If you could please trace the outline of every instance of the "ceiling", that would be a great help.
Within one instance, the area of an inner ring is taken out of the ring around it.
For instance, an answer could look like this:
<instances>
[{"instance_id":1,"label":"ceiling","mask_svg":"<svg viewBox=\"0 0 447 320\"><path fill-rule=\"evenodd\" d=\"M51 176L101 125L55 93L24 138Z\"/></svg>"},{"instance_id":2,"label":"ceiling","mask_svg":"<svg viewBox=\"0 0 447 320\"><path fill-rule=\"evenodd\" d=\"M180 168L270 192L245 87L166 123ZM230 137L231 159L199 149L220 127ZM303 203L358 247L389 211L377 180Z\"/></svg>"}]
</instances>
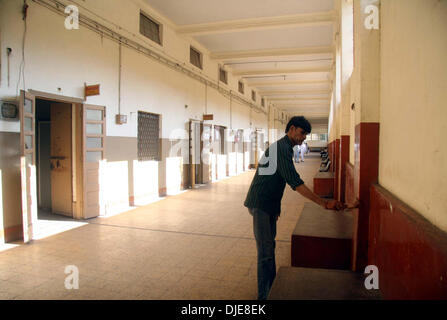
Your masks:
<instances>
[{"instance_id":1,"label":"ceiling","mask_svg":"<svg viewBox=\"0 0 447 320\"><path fill-rule=\"evenodd\" d=\"M334 55L333 39L334 27L334 0L227 0L223 1L213 0L143 0L150 6L173 22L177 27L177 32L192 37L211 52L211 57L223 62L225 68L248 85L256 88L261 96L265 98L276 107L292 115L303 115L310 119L311 123L320 127L328 122L332 84L331 79Z\"/></svg>"}]
</instances>

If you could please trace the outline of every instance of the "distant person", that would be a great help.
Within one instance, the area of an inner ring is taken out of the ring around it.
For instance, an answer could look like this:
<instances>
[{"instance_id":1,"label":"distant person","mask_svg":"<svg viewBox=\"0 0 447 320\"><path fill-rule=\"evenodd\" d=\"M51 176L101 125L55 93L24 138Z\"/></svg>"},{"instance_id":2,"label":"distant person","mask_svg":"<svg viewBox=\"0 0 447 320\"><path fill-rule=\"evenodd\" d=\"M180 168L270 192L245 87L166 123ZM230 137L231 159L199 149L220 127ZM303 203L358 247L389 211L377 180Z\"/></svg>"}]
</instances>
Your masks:
<instances>
[{"instance_id":1,"label":"distant person","mask_svg":"<svg viewBox=\"0 0 447 320\"><path fill-rule=\"evenodd\" d=\"M307 147L305 143L303 143L300 147L300 149L301 161L304 162L304 154L307 153L308 149L307 151Z\"/></svg>"},{"instance_id":2,"label":"distant person","mask_svg":"<svg viewBox=\"0 0 447 320\"><path fill-rule=\"evenodd\" d=\"M300 147L299 145L295 145L293 148L294 159L295 163L299 163L300 151Z\"/></svg>"},{"instance_id":3,"label":"distant person","mask_svg":"<svg viewBox=\"0 0 447 320\"><path fill-rule=\"evenodd\" d=\"M257 265L258 299L262 300L266 299L276 275L275 250L276 224L281 211L281 203L286 183L295 191L326 209L337 210L344 209L344 205L336 200L326 200L313 193L304 183L297 172L293 163L293 147L301 145L311 131L311 124L303 116L295 116L288 123L285 130L286 135L268 148L261 159L251 184L244 204L248 209L253 218L253 229L257 247ZM268 171L273 167L272 172Z\"/></svg>"}]
</instances>

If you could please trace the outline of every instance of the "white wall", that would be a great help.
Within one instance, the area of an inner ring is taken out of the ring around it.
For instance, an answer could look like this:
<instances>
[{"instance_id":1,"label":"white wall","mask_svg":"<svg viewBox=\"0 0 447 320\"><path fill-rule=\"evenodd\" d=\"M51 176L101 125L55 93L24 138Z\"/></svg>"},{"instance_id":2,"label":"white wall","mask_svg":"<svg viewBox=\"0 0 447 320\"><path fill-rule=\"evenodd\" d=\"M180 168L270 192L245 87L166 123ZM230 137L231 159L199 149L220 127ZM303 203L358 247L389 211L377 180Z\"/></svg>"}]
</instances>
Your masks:
<instances>
[{"instance_id":1,"label":"white wall","mask_svg":"<svg viewBox=\"0 0 447 320\"><path fill-rule=\"evenodd\" d=\"M447 95L447 72L445 59L447 50L447 2L434 0L408 0L404 1L382 1L381 83L380 120L379 183L440 228L447 231L447 121L447 111L446 107Z\"/></svg>"},{"instance_id":2,"label":"white wall","mask_svg":"<svg viewBox=\"0 0 447 320\"><path fill-rule=\"evenodd\" d=\"M107 135L137 137L137 110L152 112L162 114L163 124L162 138L167 138L172 129L184 128L184 122L191 118L200 119L205 111L205 102L207 99L207 113L214 113L214 124L230 126L230 100L212 88L208 88L206 100L204 84L166 66L133 50L123 47L122 56L121 113L128 115L128 124L119 126L114 124L114 115L118 113L118 90L119 48L118 44L100 36L96 33L81 26L79 30L66 30L64 26L65 18L31 1L29 5L25 51L25 89L30 89L68 96L83 98L84 81L88 84L101 84L101 95L87 98L87 103L92 104L105 105L108 111L107 128ZM113 21L123 27L119 31L124 35L167 56L217 82L218 61L212 61L204 49L192 40L177 36L167 22L163 26L163 47L139 35L139 7L133 1L103 0L80 2L89 12L80 7L80 12L117 31L117 27L106 21ZM2 84L0 88L0 98L14 98L17 94L16 88L21 60L21 43L24 27L21 17L21 1L17 0L1 1L0 8L1 50L3 65L6 60L6 47L10 47L14 50L11 58L11 87L6 87L6 68L2 68ZM233 102L232 111L233 128L249 128L249 105ZM189 63L189 47L191 43L204 53L204 70L200 71ZM19 132L19 123L0 121L0 131ZM222 83L218 84L236 93L238 79L229 74L229 86ZM159 16L147 7L143 10L163 23L165 19ZM259 122L267 122L267 114L262 114ZM245 96L248 101L251 88L246 87ZM18 87L23 89L23 80ZM91 13L96 12L100 17Z\"/></svg>"},{"instance_id":3,"label":"white wall","mask_svg":"<svg viewBox=\"0 0 447 320\"><path fill-rule=\"evenodd\" d=\"M137 120L138 110L160 114L162 121L161 138L168 138L173 130L185 128L185 123L192 119L201 120L204 113L214 114L213 124L240 129L255 128L268 128L267 108L265 114L252 112L248 105L233 99L230 114L230 100L217 90L179 71L126 47L122 46L121 113L128 116L128 123L124 125L115 125L115 116L119 111L119 48L118 44L81 25L79 30L66 30L64 17L34 2L29 1L25 47L25 81L19 81L19 67L22 61L22 41L25 30L21 12L23 0L0 0L0 50L2 66L1 72L0 99L17 99L20 89L32 90L72 97L83 98L84 84L101 84L101 95L87 98L86 103L105 106L107 111L107 137L137 137ZM228 86L217 81L219 61L211 60L206 49L192 39L177 35L169 21L138 0L87 0L68 2L79 4L80 14L92 19L116 32L153 50L167 58L250 101L252 88L246 86L244 96L238 93L238 79L228 73ZM161 46L139 34L139 18L140 8L140 3L144 11L163 24L163 45ZM128 186L121 184L120 189L110 190L103 196L109 206L121 205L127 201ZM189 63L189 49L191 44L203 53L203 71ZM128 181L125 163L111 163L106 168L114 171L119 181ZM20 122L0 120L0 132L20 132ZM10 63L10 87L7 86L6 47L13 48ZM5 215L21 215L5 207ZM170 190L178 185L178 174L174 187L167 182L166 187ZM135 196L140 196L138 189L133 191ZM9 188L4 182L3 188ZM260 97L257 104L260 108Z\"/></svg>"}]
</instances>

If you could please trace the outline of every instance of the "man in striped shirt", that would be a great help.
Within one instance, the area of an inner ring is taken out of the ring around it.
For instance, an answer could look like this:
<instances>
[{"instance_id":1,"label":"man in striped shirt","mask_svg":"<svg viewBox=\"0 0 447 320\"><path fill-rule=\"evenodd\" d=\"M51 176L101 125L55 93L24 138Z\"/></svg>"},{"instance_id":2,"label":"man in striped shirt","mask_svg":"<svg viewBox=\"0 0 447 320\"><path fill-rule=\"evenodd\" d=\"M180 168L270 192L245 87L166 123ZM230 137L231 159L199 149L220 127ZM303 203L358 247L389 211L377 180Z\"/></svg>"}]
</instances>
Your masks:
<instances>
[{"instance_id":1,"label":"man in striped shirt","mask_svg":"<svg viewBox=\"0 0 447 320\"><path fill-rule=\"evenodd\" d=\"M258 283L258 299L263 300L267 297L276 274L275 253L276 222L280 214L281 208L281 202L286 184L305 197L327 209L340 210L345 206L338 201L322 199L308 188L298 174L293 163L293 146L301 145L311 131L311 125L303 116L296 116L291 119L286 127L285 136L271 145L260 160L256 173L251 184L244 204L248 209L253 218L253 226L258 252L258 267L257 271Z\"/></svg>"}]
</instances>

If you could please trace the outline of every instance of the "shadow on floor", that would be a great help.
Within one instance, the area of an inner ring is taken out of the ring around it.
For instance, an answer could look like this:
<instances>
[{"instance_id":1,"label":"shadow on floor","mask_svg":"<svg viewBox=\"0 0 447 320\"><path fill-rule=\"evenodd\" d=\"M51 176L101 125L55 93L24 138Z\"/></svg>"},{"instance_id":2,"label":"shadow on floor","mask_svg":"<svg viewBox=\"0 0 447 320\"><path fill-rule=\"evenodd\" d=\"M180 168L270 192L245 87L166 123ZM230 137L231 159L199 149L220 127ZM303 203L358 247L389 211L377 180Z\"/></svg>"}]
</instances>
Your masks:
<instances>
[{"instance_id":1,"label":"shadow on floor","mask_svg":"<svg viewBox=\"0 0 447 320\"><path fill-rule=\"evenodd\" d=\"M84 221L80 220L76 220L72 218L64 216L51 213L50 211L39 209L38 214L38 218L37 225L35 228L35 239L41 239L64 232L70 230L89 224Z\"/></svg>"}]
</instances>

